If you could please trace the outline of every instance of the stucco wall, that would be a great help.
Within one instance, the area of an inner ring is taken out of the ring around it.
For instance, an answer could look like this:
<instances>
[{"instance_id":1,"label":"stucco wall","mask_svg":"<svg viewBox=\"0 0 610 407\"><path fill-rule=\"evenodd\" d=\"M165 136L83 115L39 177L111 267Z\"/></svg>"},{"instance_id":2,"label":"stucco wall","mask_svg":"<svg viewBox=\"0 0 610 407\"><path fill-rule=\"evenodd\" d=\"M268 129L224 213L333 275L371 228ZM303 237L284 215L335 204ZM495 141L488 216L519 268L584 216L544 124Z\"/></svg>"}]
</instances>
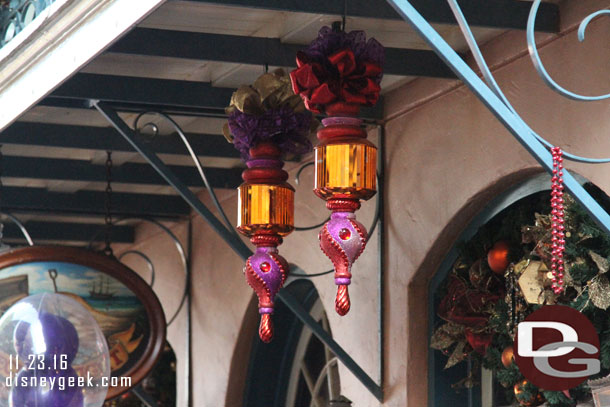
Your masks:
<instances>
[{"instance_id":1,"label":"stucco wall","mask_svg":"<svg viewBox=\"0 0 610 407\"><path fill-rule=\"evenodd\" d=\"M386 261L385 342L386 407L421 407L426 405L427 305L426 285L461 230L489 199L519 180L540 170L538 165L472 94L457 81L419 79L386 96ZM239 405L239 371L246 361L238 358L247 351L247 345L239 344L240 352L234 353L242 325L259 317L255 312L245 312L253 296L242 275L242 261L197 217L193 217L193 390L195 406ZM484 51L500 85L516 108L533 128L553 142L574 153L593 156L610 155L610 102L579 103L562 98L547 88L536 74L526 53L524 32L508 32L485 46ZM562 35L540 35L542 57L555 79L572 90L593 94L610 92L610 46L610 23L602 18L591 23L584 44L577 43L574 26L586 13L610 6L610 1L577 0L562 6ZM377 380L377 240L375 235L354 268L354 282L350 288L353 305L348 317L340 318L333 312L335 287L330 276L313 279L329 315L333 336L373 378ZM155 288L168 314L176 309L182 288L179 260L173 252L170 241L146 224L138 229L136 245L152 257L158 272ZM283 255L309 272L325 271L330 265L317 246L317 231L292 233L279 249ZM325 213L324 203L311 193L312 171L307 169L297 190L296 223L300 226L322 220ZM343 367L341 375L343 393L359 407L380 405ZM593 166L566 164L609 192L608 165ZM169 338L180 360L185 357L183 311L169 330ZM222 195L223 206L234 222L236 212L236 195L230 192ZM364 204L358 215L367 228L373 215L374 202ZM185 238L186 225L172 225L178 235ZM231 394L227 395L230 371L238 378L232 381Z\"/></svg>"},{"instance_id":2,"label":"stucco wall","mask_svg":"<svg viewBox=\"0 0 610 407\"><path fill-rule=\"evenodd\" d=\"M396 286L408 293L405 299L398 291L395 296L402 300L406 316L393 321L391 308L388 323L389 330L404 333L408 340L392 355L392 343L388 344L389 360L399 359L407 368L406 388L395 405L405 405L404 396L410 406L424 406L427 399L427 325L427 284L460 232L472 217L494 196L518 181L539 170L539 166L464 85L435 80L419 80L388 96L386 133L388 149L387 164L387 264L390 275L389 297L393 297L392 290ZM539 133L552 142L574 153L598 157L610 153L610 102L579 103L561 97L546 87L533 68L525 47L525 34L521 32L508 32L485 46L484 51L499 84L522 117ZM556 80L571 90L587 94L599 94L610 91L609 58L610 23L600 18L590 25L585 43L578 44L573 22L580 21L585 12L609 7L607 1L581 2L581 8L564 7L562 17L564 23L562 35L539 35L541 57ZM567 167L584 175L606 191L610 190L610 178L607 171L608 165L579 165L568 163Z\"/></svg>"}]
</instances>

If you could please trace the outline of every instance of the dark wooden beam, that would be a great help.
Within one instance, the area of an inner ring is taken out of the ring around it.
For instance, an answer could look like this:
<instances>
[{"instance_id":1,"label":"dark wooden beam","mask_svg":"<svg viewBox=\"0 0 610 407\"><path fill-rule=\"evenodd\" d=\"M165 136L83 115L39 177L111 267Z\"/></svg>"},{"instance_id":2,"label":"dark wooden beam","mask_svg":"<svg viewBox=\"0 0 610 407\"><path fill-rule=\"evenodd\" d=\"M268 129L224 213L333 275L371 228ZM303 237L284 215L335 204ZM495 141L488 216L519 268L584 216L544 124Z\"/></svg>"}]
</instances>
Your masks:
<instances>
[{"instance_id":1,"label":"dark wooden beam","mask_svg":"<svg viewBox=\"0 0 610 407\"><path fill-rule=\"evenodd\" d=\"M517 0L460 0L460 5L470 25L474 26L509 29L525 29L531 3ZM206 4L219 4L227 6L234 6L266 9L290 12L300 12L341 16L344 12L344 0L285 0L281 1L275 0L186 0L192 2ZM402 19L391 6L384 0L350 0L347 4L347 16L397 20ZM446 1L442 0L410 0L411 4L431 23L455 24L455 19ZM555 32L559 31L559 9L556 4L542 3L537 17L536 26L537 31Z\"/></svg>"},{"instance_id":2,"label":"dark wooden beam","mask_svg":"<svg viewBox=\"0 0 610 407\"><path fill-rule=\"evenodd\" d=\"M105 165L94 165L85 160L75 160L51 158L39 158L8 156L4 156L2 160L2 177L74 181L106 182L106 170ZM150 165L127 162L112 169L112 181L118 183L156 185L166 185L166 183ZM203 168L211 185L216 188L225 188L234 189L242 183L241 175L242 169L238 168L234 169L218 168ZM197 187L202 187L203 183L194 166L188 161L189 166L170 166L171 170L188 186Z\"/></svg>"},{"instance_id":3,"label":"dark wooden beam","mask_svg":"<svg viewBox=\"0 0 610 407\"><path fill-rule=\"evenodd\" d=\"M79 73L75 75L42 101L39 105L78 109L91 109L91 100L104 101L115 110L122 111L137 112L148 109L162 111L169 114L175 114L199 116L224 116L224 109L228 106L234 89L213 87L209 83L186 81L107 75ZM362 109L361 118L375 120L383 118L383 99L381 99L374 107Z\"/></svg>"},{"instance_id":4,"label":"dark wooden beam","mask_svg":"<svg viewBox=\"0 0 610 407\"><path fill-rule=\"evenodd\" d=\"M86 243L90 241L102 241L104 238L104 233L98 233L104 228L104 224L77 223L55 222L27 221L24 225L26 229L35 243L39 241L50 241L59 242L63 241L80 242ZM133 226L120 225L112 227L111 236L112 243L133 243L135 240L135 232ZM8 221L4 222L3 239L8 242L25 242L25 238L17 226L13 223Z\"/></svg>"},{"instance_id":5,"label":"dark wooden beam","mask_svg":"<svg viewBox=\"0 0 610 407\"><path fill-rule=\"evenodd\" d=\"M2 196L2 211L18 213L43 213L103 216L105 212L105 192L99 191L79 191L72 193L52 192L42 188L10 187L4 185L1 190ZM173 195L164 195L121 193L114 192L112 196L112 213L117 216L134 216L160 218L173 218L186 216L190 214L190 208L181 197Z\"/></svg>"},{"instance_id":6,"label":"dark wooden beam","mask_svg":"<svg viewBox=\"0 0 610 407\"><path fill-rule=\"evenodd\" d=\"M234 89L214 87L208 83L200 82L107 75L81 73L75 75L54 91L51 95L55 97L72 99L101 100L106 102L131 103L143 106L152 105L166 105L179 107L204 108L212 108L222 112L229 103Z\"/></svg>"},{"instance_id":7,"label":"dark wooden beam","mask_svg":"<svg viewBox=\"0 0 610 407\"><path fill-rule=\"evenodd\" d=\"M278 39L202 33L141 28L135 28L110 48L107 52L127 54L227 62L249 64L264 66L266 64L274 66L291 67L296 66L295 57L297 52L306 46L300 45L284 44ZM395 48L386 48L386 61L384 67L384 73L390 75L456 78L455 75L433 51Z\"/></svg>"},{"instance_id":8,"label":"dark wooden beam","mask_svg":"<svg viewBox=\"0 0 610 407\"><path fill-rule=\"evenodd\" d=\"M107 150L123 152L134 152L133 148L112 128L106 127L77 126L28 122L16 122L0 133L0 143L5 144L38 145L36 146L75 148L98 150ZM185 134L197 155L232 158L238 158L239 154L232 145L223 136L216 134ZM151 137L149 145L157 154L187 154L187 149L178 136L174 134Z\"/></svg>"}]
</instances>

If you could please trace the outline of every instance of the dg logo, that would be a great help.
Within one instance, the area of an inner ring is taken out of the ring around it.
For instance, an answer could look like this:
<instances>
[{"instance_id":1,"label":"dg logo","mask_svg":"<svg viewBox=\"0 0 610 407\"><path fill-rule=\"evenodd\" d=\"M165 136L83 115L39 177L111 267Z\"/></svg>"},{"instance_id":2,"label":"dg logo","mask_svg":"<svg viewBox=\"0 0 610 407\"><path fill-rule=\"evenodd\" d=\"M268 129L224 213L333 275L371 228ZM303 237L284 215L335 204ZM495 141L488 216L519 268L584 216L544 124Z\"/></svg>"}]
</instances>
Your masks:
<instances>
[{"instance_id":1,"label":"dg logo","mask_svg":"<svg viewBox=\"0 0 610 407\"><path fill-rule=\"evenodd\" d=\"M551 305L542 307L531 314L522 322L518 324L514 347L514 359L524 377L539 388L552 391L563 391L577 386L590 376L599 373L600 369L599 353L600 345L597 333L593 325L588 318L578 311L568 306Z\"/></svg>"}]
</instances>

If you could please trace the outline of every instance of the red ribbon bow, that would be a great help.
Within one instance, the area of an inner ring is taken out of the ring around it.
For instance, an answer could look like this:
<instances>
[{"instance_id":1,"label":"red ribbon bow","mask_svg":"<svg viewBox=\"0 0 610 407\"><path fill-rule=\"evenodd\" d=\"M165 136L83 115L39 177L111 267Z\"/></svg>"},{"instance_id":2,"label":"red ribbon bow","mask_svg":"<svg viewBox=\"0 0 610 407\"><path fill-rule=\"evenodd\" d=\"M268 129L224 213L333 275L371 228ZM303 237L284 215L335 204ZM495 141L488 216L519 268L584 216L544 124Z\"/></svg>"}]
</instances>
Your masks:
<instances>
[{"instance_id":1,"label":"red ribbon bow","mask_svg":"<svg viewBox=\"0 0 610 407\"><path fill-rule=\"evenodd\" d=\"M356 61L354 53L351 49L346 49L336 52L327 58L335 72L329 72L322 64L309 61L304 53L297 53L297 69L292 71L290 75L294 92L302 97L306 108L315 113L332 110L340 110L339 107L351 106L349 110L358 110L360 106L373 106L379 98L380 87L376 80L383 71L379 65L366 61Z\"/></svg>"},{"instance_id":2,"label":"red ribbon bow","mask_svg":"<svg viewBox=\"0 0 610 407\"><path fill-rule=\"evenodd\" d=\"M442 319L472 328L483 328L488 322L490 314L488 312L489 308L494 306L501 297L502 293L494 293L467 287L466 283L457 277L452 276L448 289L448 293L441 301L438 308L438 314Z\"/></svg>"}]
</instances>

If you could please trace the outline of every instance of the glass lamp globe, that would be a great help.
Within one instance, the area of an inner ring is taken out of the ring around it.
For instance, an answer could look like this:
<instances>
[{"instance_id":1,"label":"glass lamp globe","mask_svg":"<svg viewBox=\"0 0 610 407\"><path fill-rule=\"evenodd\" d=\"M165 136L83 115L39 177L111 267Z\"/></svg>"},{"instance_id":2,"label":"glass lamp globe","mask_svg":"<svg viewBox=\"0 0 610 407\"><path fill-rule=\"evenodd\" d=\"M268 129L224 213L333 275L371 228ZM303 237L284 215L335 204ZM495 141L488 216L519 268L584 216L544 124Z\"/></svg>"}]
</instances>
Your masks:
<instances>
[{"instance_id":1,"label":"glass lamp globe","mask_svg":"<svg viewBox=\"0 0 610 407\"><path fill-rule=\"evenodd\" d=\"M76 300L66 295L50 293L43 293L27 297L14 304L0 317L0 407L102 407L108 390L106 378L110 377L109 354L106 339L92 314Z\"/></svg>"}]
</instances>

